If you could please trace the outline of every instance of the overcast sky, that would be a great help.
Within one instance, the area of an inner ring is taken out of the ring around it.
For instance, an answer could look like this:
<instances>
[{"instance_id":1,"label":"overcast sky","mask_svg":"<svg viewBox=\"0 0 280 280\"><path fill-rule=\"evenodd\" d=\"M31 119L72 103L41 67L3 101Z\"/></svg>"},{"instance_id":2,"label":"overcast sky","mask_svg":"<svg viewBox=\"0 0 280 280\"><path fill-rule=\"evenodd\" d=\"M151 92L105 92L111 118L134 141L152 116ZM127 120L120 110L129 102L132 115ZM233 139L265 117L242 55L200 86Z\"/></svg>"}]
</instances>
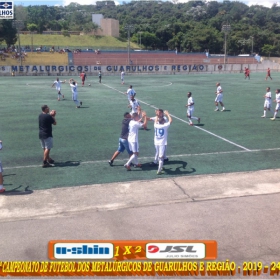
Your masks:
<instances>
[{"instance_id":1,"label":"overcast sky","mask_svg":"<svg viewBox=\"0 0 280 280\"><path fill-rule=\"evenodd\" d=\"M25 6L32 5L67 5L71 3L72 2L76 2L80 4L93 4L97 1L95 0L47 0L49 1L43 0L30 1L28 0L14 0L14 4L17 5L21 4ZM246 4L250 6L253 5L261 4L262 6L271 7L276 2L279 6L280 4L280 0L240 0L240 2L244 2ZM124 0L115 0L115 2L117 2L121 4ZM179 2L187 2L190 0L179 0ZM124 1L129 3L129 0ZM222 1L217 1L220 2Z\"/></svg>"}]
</instances>

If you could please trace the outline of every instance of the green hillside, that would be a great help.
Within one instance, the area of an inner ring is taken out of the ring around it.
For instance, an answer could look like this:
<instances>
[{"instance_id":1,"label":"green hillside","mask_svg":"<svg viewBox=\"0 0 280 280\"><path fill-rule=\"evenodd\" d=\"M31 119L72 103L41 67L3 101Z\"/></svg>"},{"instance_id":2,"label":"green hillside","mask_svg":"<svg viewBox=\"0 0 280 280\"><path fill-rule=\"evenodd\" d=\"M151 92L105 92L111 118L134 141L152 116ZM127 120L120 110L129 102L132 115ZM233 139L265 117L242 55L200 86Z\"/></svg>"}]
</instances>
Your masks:
<instances>
[{"instance_id":1,"label":"green hillside","mask_svg":"<svg viewBox=\"0 0 280 280\"><path fill-rule=\"evenodd\" d=\"M127 49L127 41L123 41L111 36L104 36L82 35L71 35L70 37L66 37L62 35L51 35L33 34L33 47L42 46L40 45L49 47L53 46L61 48L68 47L71 49L76 48L87 49L85 48L100 49ZM20 42L22 46L32 45L32 39L30 34L20 34ZM138 48L137 44L131 42L131 48Z\"/></svg>"}]
</instances>

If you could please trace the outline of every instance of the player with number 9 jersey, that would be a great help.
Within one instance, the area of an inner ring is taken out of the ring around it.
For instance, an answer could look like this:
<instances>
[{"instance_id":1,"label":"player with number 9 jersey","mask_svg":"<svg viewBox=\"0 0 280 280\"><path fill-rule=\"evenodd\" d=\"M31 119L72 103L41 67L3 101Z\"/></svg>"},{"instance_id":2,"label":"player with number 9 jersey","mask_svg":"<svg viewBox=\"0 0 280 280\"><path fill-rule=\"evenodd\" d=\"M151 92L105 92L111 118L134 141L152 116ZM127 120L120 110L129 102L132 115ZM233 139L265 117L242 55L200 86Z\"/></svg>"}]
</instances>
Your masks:
<instances>
[{"instance_id":1,"label":"player with number 9 jersey","mask_svg":"<svg viewBox=\"0 0 280 280\"><path fill-rule=\"evenodd\" d=\"M167 145L168 127L169 129L170 123L168 122L163 124L157 123L155 123L154 126L155 133L154 138L154 145L157 146Z\"/></svg>"},{"instance_id":2,"label":"player with number 9 jersey","mask_svg":"<svg viewBox=\"0 0 280 280\"><path fill-rule=\"evenodd\" d=\"M159 175L164 173L162 169L163 169L164 156L165 150L167 143L168 130L172 121L172 119L168 111L164 111L165 115L167 115L168 119L168 123L167 121L166 123L163 117L160 118L157 116L154 123L154 132L155 130L154 139L154 143L156 151L156 154L158 154L159 164L157 174Z\"/></svg>"}]
</instances>

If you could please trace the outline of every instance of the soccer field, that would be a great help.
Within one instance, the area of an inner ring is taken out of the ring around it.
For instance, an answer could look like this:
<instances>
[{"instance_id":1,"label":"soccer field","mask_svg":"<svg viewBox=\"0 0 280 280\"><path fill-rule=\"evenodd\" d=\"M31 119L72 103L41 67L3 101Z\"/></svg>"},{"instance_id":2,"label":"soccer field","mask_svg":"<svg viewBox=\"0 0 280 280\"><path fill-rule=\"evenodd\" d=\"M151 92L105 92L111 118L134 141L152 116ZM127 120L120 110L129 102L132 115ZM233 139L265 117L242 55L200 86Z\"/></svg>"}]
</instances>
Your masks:
<instances>
[{"instance_id":1,"label":"soccer field","mask_svg":"<svg viewBox=\"0 0 280 280\"><path fill-rule=\"evenodd\" d=\"M80 79L76 76L79 84L79 98L83 103L83 107L77 110L71 98L71 92L67 77L67 83L62 85L62 91L66 99L58 102L56 88L50 88L56 77L1 77L1 123L0 138L3 142L3 149L0 154L4 170L4 185L7 191L21 191L28 186L31 190L80 185L155 179L173 176L211 174L279 168L280 147L278 143L280 118L273 122L269 119L274 113L269 112L266 119L260 118L263 114L264 93L269 85L274 98L280 73L272 73L273 81L264 81L265 73L252 73L251 80L244 80L244 74L235 74L164 75L127 75L125 79L126 85L121 85L119 76L103 76L102 84L98 83L98 77L88 77L85 87L81 87ZM153 133L153 122L148 123L149 131L139 130L139 143L140 147L139 162L143 164L143 168L132 168L132 172L127 172L123 165L129 156L125 152L115 160L113 167L109 166L108 161L117 149L123 115L127 110L127 97L123 94L131 83L137 93L136 97L148 116L155 116L155 108L161 108L170 112L173 117L173 122L169 130L167 154L170 161L164 166L165 174L160 176L156 175L157 168L149 165L154 156ZM57 111L57 125L53 127L54 147L51 151L51 156L56 162L53 168L42 168L42 151L38 137L38 119L43 103ZM201 118L200 125L189 126L186 114L187 92L192 91L195 104L194 115ZM225 112L216 112L214 103L216 87L216 82L220 82L224 92Z\"/></svg>"}]
</instances>

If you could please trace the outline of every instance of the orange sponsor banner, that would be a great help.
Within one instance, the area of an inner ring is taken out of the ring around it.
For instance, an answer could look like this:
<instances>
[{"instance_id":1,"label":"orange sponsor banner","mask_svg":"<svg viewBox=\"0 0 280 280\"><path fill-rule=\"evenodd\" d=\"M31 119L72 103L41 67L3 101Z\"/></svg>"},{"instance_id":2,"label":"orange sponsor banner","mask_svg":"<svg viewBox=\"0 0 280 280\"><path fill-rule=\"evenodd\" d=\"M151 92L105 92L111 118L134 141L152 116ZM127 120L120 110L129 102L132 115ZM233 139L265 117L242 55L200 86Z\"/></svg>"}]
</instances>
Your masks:
<instances>
[{"instance_id":1,"label":"orange sponsor banner","mask_svg":"<svg viewBox=\"0 0 280 280\"><path fill-rule=\"evenodd\" d=\"M51 240L48 245L48 257L52 260L69 260L88 259L92 260L96 259L109 260L116 260L120 261L127 260L143 260L152 259L173 260L184 260L188 259L193 260L215 260L217 257L217 242L213 240L133 240L108 240L104 241L96 240Z\"/></svg>"}]
</instances>

